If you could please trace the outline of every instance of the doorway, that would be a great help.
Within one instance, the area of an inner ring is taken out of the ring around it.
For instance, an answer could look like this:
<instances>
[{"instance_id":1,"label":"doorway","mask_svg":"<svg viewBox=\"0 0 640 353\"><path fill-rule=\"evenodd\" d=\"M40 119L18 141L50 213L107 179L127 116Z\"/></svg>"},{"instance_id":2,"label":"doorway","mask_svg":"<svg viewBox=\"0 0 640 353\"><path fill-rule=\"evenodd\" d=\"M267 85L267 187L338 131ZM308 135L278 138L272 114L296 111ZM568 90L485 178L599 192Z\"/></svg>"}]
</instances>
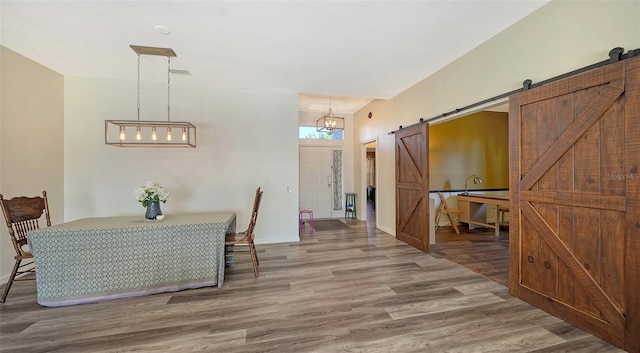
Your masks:
<instances>
[{"instance_id":1,"label":"doorway","mask_svg":"<svg viewBox=\"0 0 640 353\"><path fill-rule=\"evenodd\" d=\"M376 189L377 181L377 140L363 144L364 152L364 161L365 159L364 167L365 169L363 173L366 199L365 218L368 227L376 228L377 223L376 213L377 187Z\"/></svg>"},{"instance_id":2,"label":"doorway","mask_svg":"<svg viewBox=\"0 0 640 353\"><path fill-rule=\"evenodd\" d=\"M441 202L436 192L441 192L446 200L448 207L452 209L465 209L458 205L458 196L468 188L469 193L503 197L509 195L509 168L508 153L509 149L508 112L508 101L497 102L498 105L473 112L467 112L444 122L430 125L429 142L430 184L430 196L434 201L434 213L438 212ZM455 233L447 217L441 215L438 229L435 235L434 253L508 287L509 263L509 238L508 225L505 221L497 238L494 229L475 226L469 227L467 223L461 223L460 234ZM484 216L484 223L495 224L497 216L494 205L483 205L478 217ZM477 175L479 179L478 184L473 180L472 175ZM453 215L456 222L458 215Z\"/></svg>"}]
</instances>

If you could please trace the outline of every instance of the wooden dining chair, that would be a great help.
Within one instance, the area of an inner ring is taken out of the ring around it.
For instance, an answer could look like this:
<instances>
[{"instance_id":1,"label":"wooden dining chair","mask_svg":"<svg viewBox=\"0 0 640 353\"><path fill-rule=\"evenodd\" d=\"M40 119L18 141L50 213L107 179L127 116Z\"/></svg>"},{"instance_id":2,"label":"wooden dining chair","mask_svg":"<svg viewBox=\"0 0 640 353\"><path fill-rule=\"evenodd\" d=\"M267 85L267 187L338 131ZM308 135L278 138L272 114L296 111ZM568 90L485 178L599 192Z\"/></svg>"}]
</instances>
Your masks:
<instances>
[{"instance_id":1,"label":"wooden dining chair","mask_svg":"<svg viewBox=\"0 0 640 353\"><path fill-rule=\"evenodd\" d=\"M446 214L456 233L460 234L458 226L458 220L454 221L452 214L457 214L459 218L460 213L463 211L459 209L452 209L448 207L446 200L442 192L437 192L440 199L440 205L437 213L435 219L435 230L436 232L439 226L440 217L442 214Z\"/></svg>"},{"instance_id":2,"label":"wooden dining chair","mask_svg":"<svg viewBox=\"0 0 640 353\"><path fill-rule=\"evenodd\" d=\"M247 246L251 256L255 277L258 277L258 271L259 261L257 255L257 251L254 242L254 231L258 216L259 209L263 193L260 187L258 187L255 195L253 207L249 224L247 230L237 233L227 233L225 239L225 245L234 245L234 253L237 245L242 246Z\"/></svg>"},{"instance_id":3,"label":"wooden dining chair","mask_svg":"<svg viewBox=\"0 0 640 353\"><path fill-rule=\"evenodd\" d=\"M0 302L4 303L11 287L14 281L32 280L36 278L27 275L31 273L35 273L34 259L27 243L27 235L29 231L39 229L39 221L44 211L47 226L51 226L50 215L49 211L46 191L42 191L42 196L30 197L21 196L5 200L0 193L0 202L1 206L15 252L15 263L5 288Z\"/></svg>"}]
</instances>

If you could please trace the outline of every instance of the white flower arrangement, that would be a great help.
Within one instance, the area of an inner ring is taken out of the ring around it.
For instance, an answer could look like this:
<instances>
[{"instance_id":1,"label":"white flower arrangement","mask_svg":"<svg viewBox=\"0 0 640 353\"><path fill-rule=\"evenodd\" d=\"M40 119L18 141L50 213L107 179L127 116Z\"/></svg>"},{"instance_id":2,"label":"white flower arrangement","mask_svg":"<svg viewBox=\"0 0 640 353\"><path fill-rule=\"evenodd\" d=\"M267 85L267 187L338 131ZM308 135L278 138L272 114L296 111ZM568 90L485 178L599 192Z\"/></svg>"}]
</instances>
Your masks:
<instances>
[{"instance_id":1,"label":"white flower arrangement","mask_svg":"<svg viewBox=\"0 0 640 353\"><path fill-rule=\"evenodd\" d=\"M170 195L169 191L163 187L159 185L156 181L148 181L144 187L139 187L134 190L134 197L141 203L143 207L147 207L151 203L155 201L160 201L165 203Z\"/></svg>"}]
</instances>

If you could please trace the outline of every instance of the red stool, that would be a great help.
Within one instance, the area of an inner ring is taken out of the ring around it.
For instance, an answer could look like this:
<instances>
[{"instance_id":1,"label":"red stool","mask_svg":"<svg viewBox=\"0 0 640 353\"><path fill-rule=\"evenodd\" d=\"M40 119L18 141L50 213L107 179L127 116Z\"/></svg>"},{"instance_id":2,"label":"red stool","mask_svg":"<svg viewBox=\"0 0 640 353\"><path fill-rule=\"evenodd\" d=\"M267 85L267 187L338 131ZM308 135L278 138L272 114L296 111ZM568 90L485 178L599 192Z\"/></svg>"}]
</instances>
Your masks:
<instances>
[{"instance_id":1,"label":"red stool","mask_svg":"<svg viewBox=\"0 0 640 353\"><path fill-rule=\"evenodd\" d=\"M299 211L299 228L300 234L304 228L304 224L303 215L308 213L310 229L310 234L313 234L314 227L313 222L314 222L313 211L304 209Z\"/></svg>"}]
</instances>

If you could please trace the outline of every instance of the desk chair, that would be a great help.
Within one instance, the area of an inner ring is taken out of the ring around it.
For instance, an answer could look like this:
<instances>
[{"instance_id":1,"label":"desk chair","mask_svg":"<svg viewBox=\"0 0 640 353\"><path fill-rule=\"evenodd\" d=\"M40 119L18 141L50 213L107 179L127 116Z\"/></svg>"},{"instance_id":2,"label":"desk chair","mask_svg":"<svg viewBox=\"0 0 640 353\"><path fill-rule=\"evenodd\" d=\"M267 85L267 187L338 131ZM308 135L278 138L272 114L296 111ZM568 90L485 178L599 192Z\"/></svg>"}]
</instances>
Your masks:
<instances>
[{"instance_id":1,"label":"desk chair","mask_svg":"<svg viewBox=\"0 0 640 353\"><path fill-rule=\"evenodd\" d=\"M496 228L497 226L499 228L501 223L505 223L505 214L508 213L509 213L509 207L505 206L497 206L496 224Z\"/></svg>"},{"instance_id":2,"label":"desk chair","mask_svg":"<svg viewBox=\"0 0 640 353\"><path fill-rule=\"evenodd\" d=\"M441 192L437 192L440 199L440 205L437 213L435 219L435 230L436 232L439 226L440 217L442 214L446 214L450 221L457 235L461 234L460 233L457 223L459 222L453 220L452 214L457 214L459 219L459 215L463 211L459 209L450 209L447 204L446 200L444 196Z\"/></svg>"},{"instance_id":3,"label":"desk chair","mask_svg":"<svg viewBox=\"0 0 640 353\"><path fill-rule=\"evenodd\" d=\"M14 281L34 280L33 276L23 277L28 274L35 273L34 259L27 243L27 235L29 231L39 229L39 225L38 221L44 212L47 226L51 226L50 216L47 198L46 191L42 191L42 196L30 197L21 196L5 200L0 193L0 203L16 255L14 257L15 263L0 301L3 304ZM21 262L25 259L25 263Z\"/></svg>"}]
</instances>

